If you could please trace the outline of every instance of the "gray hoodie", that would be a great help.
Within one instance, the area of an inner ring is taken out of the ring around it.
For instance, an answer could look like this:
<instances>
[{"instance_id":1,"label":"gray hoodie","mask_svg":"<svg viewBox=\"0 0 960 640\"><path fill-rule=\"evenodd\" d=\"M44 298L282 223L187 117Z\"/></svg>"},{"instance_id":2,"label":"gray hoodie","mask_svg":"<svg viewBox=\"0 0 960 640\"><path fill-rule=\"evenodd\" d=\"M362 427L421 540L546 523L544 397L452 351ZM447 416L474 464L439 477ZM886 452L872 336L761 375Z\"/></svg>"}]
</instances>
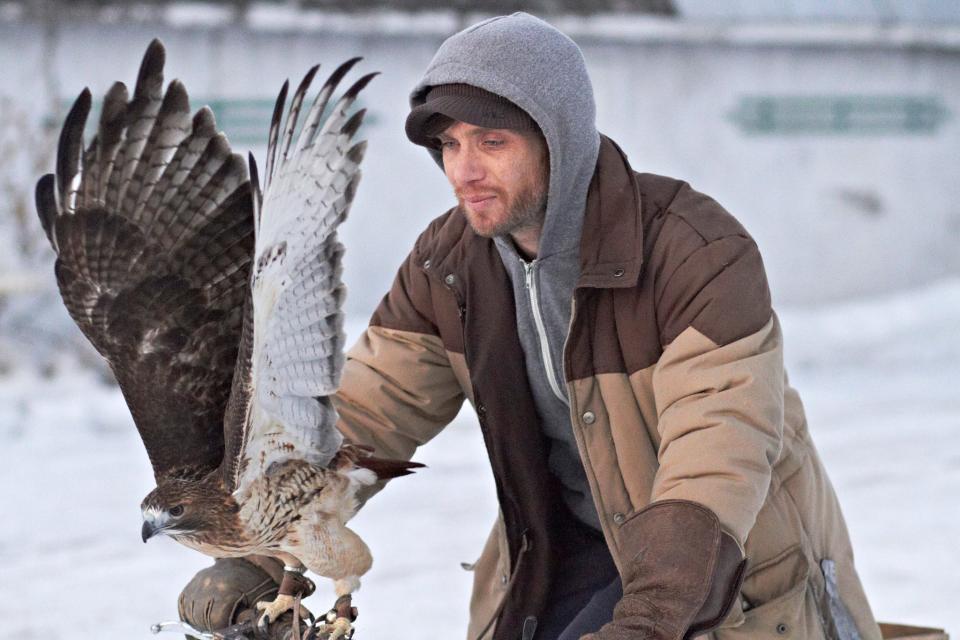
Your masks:
<instances>
[{"instance_id":1,"label":"gray hoodie","mask_svg":"<svg viewBox=\"0 0 960 640\"><path fill-rule=\"evenodd\" d=\"M487 19L452 36L443 43L411 96L411 107L421 105L430 86L449 83L466 83L503 96L527 112L539 126L547 142L550 159L550 175L546 217L536 260L525 264L508 237L495 238L496 246L513 283L519 335L525 357L526 367L542 427L550 443L548 466L561 482L568 507L582 521L599 530L600 526L572 431L561 358L570 320L572 294L579 271L579 244L588 187L596 165L600 140L595 124L595 108L592 87L581 51L572 40L544 21L520 11L512 15Z\"/></svg>"}]
</instances>

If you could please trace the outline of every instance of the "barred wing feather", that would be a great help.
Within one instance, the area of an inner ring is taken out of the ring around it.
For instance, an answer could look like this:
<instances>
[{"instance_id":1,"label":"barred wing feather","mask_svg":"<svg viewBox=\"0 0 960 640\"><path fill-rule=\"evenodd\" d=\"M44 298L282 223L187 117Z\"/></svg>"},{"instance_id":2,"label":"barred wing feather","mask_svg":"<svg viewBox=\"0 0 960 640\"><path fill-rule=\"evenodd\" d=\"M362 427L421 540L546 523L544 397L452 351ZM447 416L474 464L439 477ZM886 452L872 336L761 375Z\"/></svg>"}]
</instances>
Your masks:
<instances>
[{"instance_id":1,"label":"barred wing feather","mask_svg":"<svg viewBox=\"0 0 960 640\"><path fill-rule=\"evenodd\" d=\"M204 108L191 117L187 90L176 80L163 92L164 48L154 39L144 56L132 99L123 83L115 83L105 97L95 138L84 148L83 131L92 104L89 90L82 92L68 115L61 134L55 175L44 176L37 185L37 205L42 225L57 255L56 277L65 306L83 333L109 362L130 409L157 477L198 477L220 467L224 448L222 422L236 362L253 249L253 212L246 165L217 131L212 112Z\"/></svg>"},{"instance_id":2,"label":"barred wing feather","mask_svg":"<svg viewBox=\"0 0 960 640\"><path fill-rule=\"evenodd\" d=\"M363 118L363 110L349 114L358 94L375 74L362 77L324 114L336 85L358 59L343 63L323 86L302 124L298 122L305 96L317 68L311 69L293 96L282 126L287 86L280 92L271 127L262 195L258 192L256 166L251 157L256 225L256 237L251 284L251 321L245 322L244 337L225 427L227 452L225 481L232 490L241 490L275 464L290 459L302 459L325 467L340 447L342 438L335 426L337 415L328 398L338 387L344 360L343 305L345 289L340 276L343 248L337 237L337 226L345 219L360 177L359 166L366 144L351 142Z\"/></svg>"}]
</instances>

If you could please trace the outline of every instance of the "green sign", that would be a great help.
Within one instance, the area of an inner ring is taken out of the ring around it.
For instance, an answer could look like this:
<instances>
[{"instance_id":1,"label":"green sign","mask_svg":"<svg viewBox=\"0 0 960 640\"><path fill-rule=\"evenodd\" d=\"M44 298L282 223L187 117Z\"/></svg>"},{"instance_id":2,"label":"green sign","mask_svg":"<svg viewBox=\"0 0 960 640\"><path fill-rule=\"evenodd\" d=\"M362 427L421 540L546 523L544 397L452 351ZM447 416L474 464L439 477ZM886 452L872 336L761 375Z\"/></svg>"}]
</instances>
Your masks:
<instances>
[{"instance_id":1,"label":"green sign","mask_svg":"<svg viewBox=\"0 0 960 640\"><path fill-rule=\"evenodd\" d=\"M213 110L219 129L225 132L232 146L266 146L268 133L275 103L275 99L235 99L216 98L205 100L198 100L195 104L200 105L206 104ZM301 113L301 119L306 114Z\"/></svg>"},{"instance_id":2,"label":"green sign","mask_svg":"<svg viewBox=\"0 0 960 640\"><path fill-rule=\"evenodd\" d=\"M218 129L225 132L234 151L242 153L249 148L257 148L266 146L272 116L275 103L275 98L219 98L205 99L191 99L191 108L195 112L203 105L208 105L214 112ZM87 120L86 133L86 141L91 140L99 120L100 101L96 101ZM49 117L46 123L59 129L74 100L66 100L61 105L62 115ZM310 106L309 100L304 106L300 115L301 125ZM364 117L364 127L375 121L369 112ZM358 99L350 110L354 111L363 106ZM327 111L332 107L332 103L327 105Z\"/></svg>"},{"instance_id":3,"label":"green sign","mask_svg":"<svg viewBox=\"0 0 960 640\"><path fill-rule=\"evenodd\" d=\"M744 96L727 116L746 134L761 135L823 134L830 135L904 135L933 134L951 115L939 98L931 96L851 95L847 96Z\"/></svg>"}]
</instances>

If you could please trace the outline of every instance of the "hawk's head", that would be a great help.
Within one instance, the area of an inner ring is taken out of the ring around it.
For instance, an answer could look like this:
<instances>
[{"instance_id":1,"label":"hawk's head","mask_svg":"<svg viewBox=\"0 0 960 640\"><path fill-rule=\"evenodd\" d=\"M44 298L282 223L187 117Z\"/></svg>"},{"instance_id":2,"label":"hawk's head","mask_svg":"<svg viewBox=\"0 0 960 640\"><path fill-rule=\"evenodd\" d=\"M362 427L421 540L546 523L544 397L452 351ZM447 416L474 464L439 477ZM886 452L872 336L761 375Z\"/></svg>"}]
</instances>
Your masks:
<instances>
[{"instance_id":1,"label":"hawk's head","mask_svg":"<svg viewBox=\"0 0 960 640\"><path fill-rule=\"evenodd\" d=\"M162 480L145 498L141 504L143 521L142 530L142 538L144 542L155 535L162 534L168 535L176 539L189 539L215 533L236 515L236 502L220 488L210 483L176 479Z\"/></svg>"}]
</instances>

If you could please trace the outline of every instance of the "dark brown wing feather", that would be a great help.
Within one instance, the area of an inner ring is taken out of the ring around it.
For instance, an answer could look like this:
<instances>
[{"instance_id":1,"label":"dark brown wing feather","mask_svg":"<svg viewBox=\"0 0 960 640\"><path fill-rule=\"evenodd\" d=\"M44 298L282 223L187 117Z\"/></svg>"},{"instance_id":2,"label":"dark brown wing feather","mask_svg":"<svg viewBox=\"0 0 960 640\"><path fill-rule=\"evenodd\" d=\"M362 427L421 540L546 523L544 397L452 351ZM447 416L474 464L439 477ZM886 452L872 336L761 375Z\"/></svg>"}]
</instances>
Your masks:
<instances>
[{"instance_id":1,"label":"dark brown wing feather","mask_svg":"<svg viewBox=\"0 0 960 640\"><path fill-rule=\"evenodd\" d=\"M156 39L146 51L132 100L119 82L106 95L96 137L85 150L81 136L90 106L90 94L85 89L68 116L61 135L56 176L44 176L37 185L37 204L41 222L58 256L55 270L62 298L73 319L113 369L149 455L156 478L196 476L217 469L223 458L223 417L236 362L253 250L253 212L245 162L231 151L223 135L217 133L212 113L206 108L191 117L186 89L176 80L163 92L164 47Z\"/></svg>"}]
</instances>

